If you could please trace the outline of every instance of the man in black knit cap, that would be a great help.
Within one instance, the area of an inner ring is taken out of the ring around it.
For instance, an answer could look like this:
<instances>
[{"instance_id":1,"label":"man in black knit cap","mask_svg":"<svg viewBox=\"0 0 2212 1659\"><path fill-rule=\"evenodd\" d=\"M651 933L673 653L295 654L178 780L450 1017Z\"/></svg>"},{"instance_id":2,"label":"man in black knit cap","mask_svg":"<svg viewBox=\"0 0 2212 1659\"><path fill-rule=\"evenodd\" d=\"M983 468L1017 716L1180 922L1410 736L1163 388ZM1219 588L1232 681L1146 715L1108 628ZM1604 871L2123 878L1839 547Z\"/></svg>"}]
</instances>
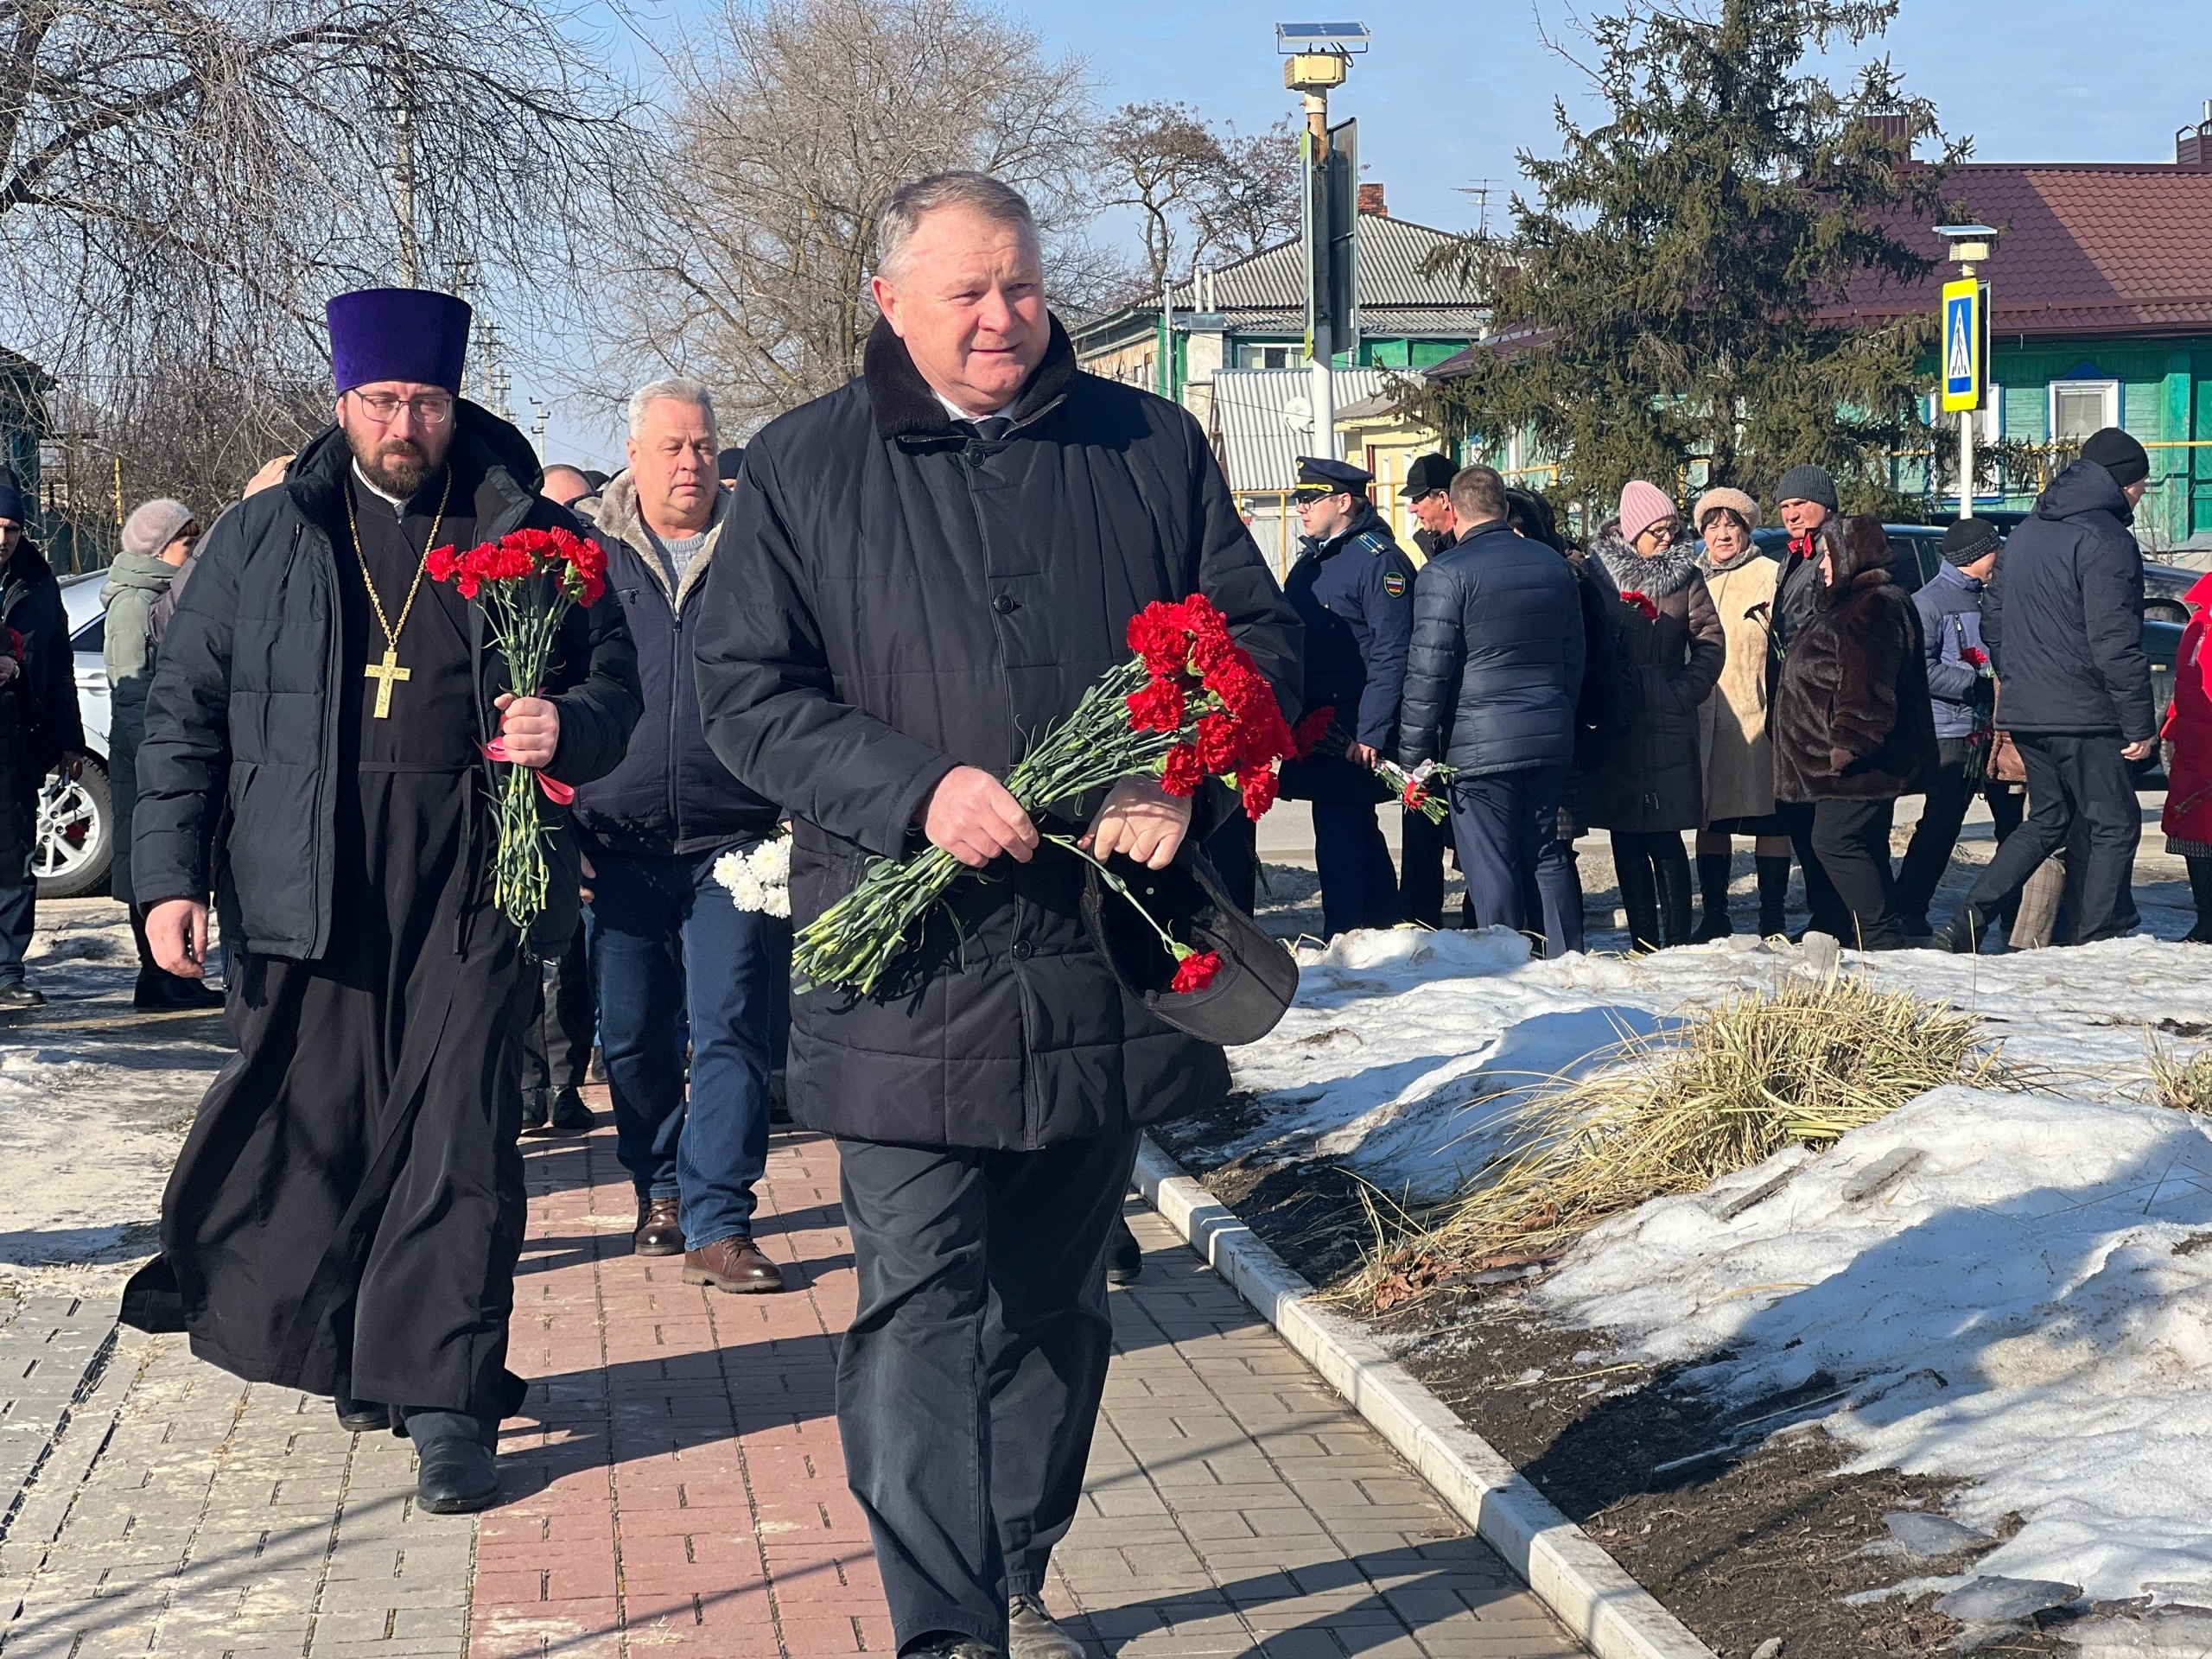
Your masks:
<instances>
[{"instance_id":1,"label":"man in black knit cap","mask_svg":"<svg viewBox=\"0 0 2212 1659\"><path fill-rule=\"evenodd\" d=\"M2140 833L2140 816L2128 766L2153 752L2158 729L2150 667L2142 647L2142 559L2128 524L2148 484L2149 460L2141 443L2113 427L2097 432L2038 499L2033 514L2008 538L1981 601L1982 633L2003 690L2003 721L2021 753L2028 773L2029 817L2005 841L1945 931L1944 941L1955 951L1975 951L1996 913L2082 823L2088 854L2079 882L2072 943L2086 943L2124 932L2134 913L2128 884Z\"/></svg>"}]
</instances>

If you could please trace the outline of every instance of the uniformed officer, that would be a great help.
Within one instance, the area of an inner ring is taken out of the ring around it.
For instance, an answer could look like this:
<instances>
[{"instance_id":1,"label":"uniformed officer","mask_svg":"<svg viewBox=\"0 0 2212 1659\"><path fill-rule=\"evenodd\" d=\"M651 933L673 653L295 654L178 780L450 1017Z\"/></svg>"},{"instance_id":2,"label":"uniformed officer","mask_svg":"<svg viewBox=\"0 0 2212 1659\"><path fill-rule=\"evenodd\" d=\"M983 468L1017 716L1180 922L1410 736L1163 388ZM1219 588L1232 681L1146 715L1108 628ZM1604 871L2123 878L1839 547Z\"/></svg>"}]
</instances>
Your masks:
<instances>
[{"instance_id":1,"label":"uniformed officer","mask_svg":"<svg viewBox=\"0 0 2212 1659\"><path fill-rule=\"evenodd\" d=\"M1397 880L1374 808L1390 793L1373 776L1377 758L1392 753L1412 629L1414 569L1368 499L1371 473L1330 458L1300 457L1295 502L1305 533L1300 556L1289 573L1284 592L1305 625L1304 707L1332 706L1350 743L1344 757L1318 755L1283 769L1283 794L1312 802L1325 937L1357 928L1395 926L1402 918Z\"/></svg>"}]
</instances>

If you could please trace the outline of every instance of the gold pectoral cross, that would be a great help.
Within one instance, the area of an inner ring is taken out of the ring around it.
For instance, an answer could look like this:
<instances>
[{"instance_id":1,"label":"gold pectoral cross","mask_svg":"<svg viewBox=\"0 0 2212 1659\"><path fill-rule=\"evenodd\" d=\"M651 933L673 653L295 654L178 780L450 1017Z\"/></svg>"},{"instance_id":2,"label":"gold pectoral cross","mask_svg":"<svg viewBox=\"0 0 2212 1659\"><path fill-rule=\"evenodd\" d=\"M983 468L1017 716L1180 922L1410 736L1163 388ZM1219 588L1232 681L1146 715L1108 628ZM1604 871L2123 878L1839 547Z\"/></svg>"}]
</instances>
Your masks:
<instances>
[{"instance_id":1,"label":"gold pectoral cross","mask_svg":"<svg viewBox=\"0 0 2212 1659\"><path fill-rule=\"evenodd\" d=\"M389 716L394 681L404 682L411 679L411 671L398 665L396 649L388 645L379 664L365 665L365 677L375 679L379 682L372 716L383 720Z\"/></svg>"}]
</instances>

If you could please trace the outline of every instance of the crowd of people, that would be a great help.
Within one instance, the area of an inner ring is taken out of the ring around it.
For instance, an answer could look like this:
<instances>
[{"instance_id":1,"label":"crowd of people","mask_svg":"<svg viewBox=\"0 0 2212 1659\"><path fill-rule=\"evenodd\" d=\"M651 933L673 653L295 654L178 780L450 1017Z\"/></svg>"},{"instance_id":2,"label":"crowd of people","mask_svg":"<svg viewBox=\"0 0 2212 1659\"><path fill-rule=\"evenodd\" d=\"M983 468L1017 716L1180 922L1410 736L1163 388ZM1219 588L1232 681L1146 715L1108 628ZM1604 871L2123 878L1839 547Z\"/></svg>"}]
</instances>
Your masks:
<instances>
[{"instance_id":1,"label":"crowd of people","mask_svg":"<svg viewBox=\"0 0 2212 1659\"><path fill-rule=\"evenodd\" d=\"M1385 758L1443 791L1469 925L1526 930L1553 957L1584 949L1583 898L1573 842L1590 829L1605 830L1631 948L1647 951L1731 936L1734 844L1751 841L1760 935L1784 935L1793 858L1802 877L1806 925L1856 948L1980 950L2002 919L2012 944L2088 943L2136 926L2129 877L2140 834L2133 774L2155 748L2152 671L2142 644L2142 556L2127 525L2148 480L2147 453L2122 430L2093 435L2007 542L1988 520L1965 518L1945 531L1942 570L1910 592L1878 518L1843 516L1831 474L1808 463L1782 474L1773 505L1787 543L1775 556L1758 548L1759 504L1737 487L1707 488L1687 513L1656 484L1632 479L1585 547L1570 543L1541 497L1510 486L1496 470L1423 455L1408 469L1407 505L1421 526L1418 569L1370 503L1370 474L1330 458L1304 458L1295 499L1306 534L1284 590L1306 626L1305 703L1342 710L1342 744L1286 774L1284 793L1311 800L1325 932L1440 919L1442 852L1416 803L1405 804L1402 869L1395 873L1376 812L1396 794L1377 774ZM1956 913L1938 932L1928 914L1975 796L1987 798L1999 847ZM2201 917L2212 918L2212 785L2172 791L2169 843L2188 858ZM2168 732L2187 781L2212 771L2195 648L2201 625L2185 644ZM1897 800L1918 794L1923 809L1901 863L1891 851ZM2044 889L2023 925L2023 891Z\"/></svg>"},{"instance_id":2,"label":"crowd of people","mask_svg":"<svg viewBox=\"0 0 2212 1659\"><path fill-rule=\"evenodd\" d=\"M1975 519L1946 534L1947 571L1908 598L1880 523L1844 515L1827 471L1793 467L1774 493L1787 549L1770 557L1752 495L1717 484L1689 508L1641 480L1579 546L1542 496L1432 454L1408 479L1419 557L1398 546L1360 468L1324 456L1300 462L1301 556L1279 589L1196 423L1176 405L1084 372L1045 303L1036 229L1020 195L987 175L954 172L906 185L884 216L862 376L726 447L705 385L665 378L631 398L626 468L611 477L541 464L520 432L461 397L469 309L423 289L366 289L330 302L334 423L210 520L167 498L134 512L105 587L120 897L140 943L142 1007L203 1006L214 911L237 1055L202 1103L163 1200L160 1254L132 1279L124 1317L240 1376L328 1395L346 1426L414 1440L422 1506L442 1514L495 1503L499 1426L525 1396L505 1361L525 1205L518 1138L590 1128L580 1090L596 1054L638 1205L632 1249L722 1293L774 1293L783 1275L752 1236L773 1115L836 1138L859 1298L838 1363L838 1421L903 1655L1063 1659L1081 1653L1037 1593L1075 1512L1112 1340L1104 1285L1138 1270L1121 1211L1141 1128L1226 1088L1222 1047L1136 983L1093 934L1088 855L1157 871L1206 855L1205 903L1253 901L1252 828L1217 785L1178 797L1148 776L1033 816L1001 782L1024 745L1125 657L1128 620L1148 602L1205 596L1293 718L1327 706L1333 728L1282 780L1311 805L1325 931L1443 923L1446 853L1465 875L1464 922L1523 930L1554 956L1586 948L1577 837L1605 829L1635 950L1728 936L1736 843L1751 843L1761 934L1783 933L1793 858L1814 926L1872 950L1916 941L1972 798L1987 796L2004 842L1942 938L1977 949L1993 923L2084 941L2126 928L2135 818L2127 770L2154 738L2131 509L2148 470L2139 444L2101 432L2006 544ZM935 847L982 870L877 995L791 984L791 919L737 905L715 862L790 833L792 917L816 916L874 861ZM0 679L30 712L1 728L0 1001L20 1002L31 905L25 783L81 752L58 596L16 497L0 492L10 639ZM526 528L577 531L605 553L607 593L567 614L544 685L510 686L471 602L425 575L432 553ZM487 754L544 779L561 880L525 936L492 903ZM2212 700L2193 667L2200 609L2176 707L2172 836L2212 916ZM1408 808L1396 865L1376 816L1400 768L1449 808L1441 823ZM1901 870L1889 856L1895 802L1927 797ZM2061 926L2020 898L2057 866Z\"/></svg>"}]
</instances>

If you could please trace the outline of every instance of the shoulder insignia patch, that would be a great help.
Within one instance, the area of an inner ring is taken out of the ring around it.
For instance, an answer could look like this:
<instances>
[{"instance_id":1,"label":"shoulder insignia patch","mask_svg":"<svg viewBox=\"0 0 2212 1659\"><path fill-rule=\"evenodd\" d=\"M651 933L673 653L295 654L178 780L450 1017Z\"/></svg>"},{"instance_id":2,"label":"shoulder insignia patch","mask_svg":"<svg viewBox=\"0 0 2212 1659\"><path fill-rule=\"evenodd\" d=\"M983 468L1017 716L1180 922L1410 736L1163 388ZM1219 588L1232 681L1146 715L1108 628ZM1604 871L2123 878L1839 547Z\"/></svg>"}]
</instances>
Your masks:
<instances>
[{"instance_id":1,"label":"shoulder insignia patch","mask_svg":"<svg viewBox=\"0 0 2212 1659\"><path fill-rule=\"evenodd\" d=\"M1382 578L1382 588L1388 596L1394 599L1403 597L1408 588L1407 579L1402 572L1393 570L1385 573Z\"/></svg>"}]
</instances>

